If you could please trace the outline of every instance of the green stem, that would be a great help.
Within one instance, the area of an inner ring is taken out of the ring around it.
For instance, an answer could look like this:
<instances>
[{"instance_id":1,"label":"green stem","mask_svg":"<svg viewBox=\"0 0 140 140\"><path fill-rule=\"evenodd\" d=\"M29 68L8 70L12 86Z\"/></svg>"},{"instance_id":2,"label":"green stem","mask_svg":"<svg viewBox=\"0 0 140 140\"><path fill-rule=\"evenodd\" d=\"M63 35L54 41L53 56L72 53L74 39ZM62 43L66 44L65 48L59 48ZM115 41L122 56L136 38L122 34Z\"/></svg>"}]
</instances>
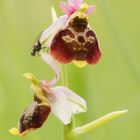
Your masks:
<instances>
[{"instance_id":1,"label":"green stem","mask_svg":"<svg viewBox=\"0 0 140 140\"><path fill-rule=\"evenodd\" d=\"M75 124L74 116L72 116L71 121L71 123L67 125L64 126L64 140L75 140L73 139L75 138L70 135L72 130L73 128L74 130ZM61 78L62 76L61 81L63 86L67 86L68 88L68 81L67 66L65 65L61 65L61 72L62 70Z\"/></svg>"},{"instance_id":2,"label":"green stem","mask_svg":"<svg viewBox=\"0 0 140 140\"><path fill-rule=\"evenodd\" d=\"M75 125L74 116L73 116L70 124L69 124L65 126L64 127L64 140L74 140L75 138L72 134L71 136L71 131L74 129Z\"/></svg>"}]
</instances>

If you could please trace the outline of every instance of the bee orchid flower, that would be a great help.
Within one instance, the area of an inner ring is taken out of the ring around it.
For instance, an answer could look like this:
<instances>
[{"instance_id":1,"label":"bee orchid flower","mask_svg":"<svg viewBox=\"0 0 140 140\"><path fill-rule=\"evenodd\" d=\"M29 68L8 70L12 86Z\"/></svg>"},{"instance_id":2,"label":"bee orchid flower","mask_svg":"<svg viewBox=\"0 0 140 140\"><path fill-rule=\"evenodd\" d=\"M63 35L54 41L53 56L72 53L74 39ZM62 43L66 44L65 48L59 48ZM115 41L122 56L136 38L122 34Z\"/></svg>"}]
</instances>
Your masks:
<instances>
[{"instance_id":1,"label":"bee orchid flower","mask_svg":"<svg viewBox=\"0 0 140 140\"><path fill-rule=\"evenodd\" d=\"M58 86L54 87L55 84L59 78L59 68L56 63L51 56L42 53L42 57L46 63L50 65L53 69L56 74L56 75L52 81L40 80L37 79L33 74L29 73L24 74L24 77L30 81L31 81L31 89L33 90L34 94L34 99L32 103L24 112L20 118L18 128L13 128L9 130L11 134L15 135L19 135L22 136L29 132L29 131L34 130L41 127L44 123L48 117L49 114L52 113L57 117L66 125L70 123L73 115L83 112L85 112L87 108L86 101L71 90L64 86Z\"/></svg>"},{"instance_id":2,"label":"bee orchid flower","mask_svg":"<svg viewBox=\"0 0 140 140\"><path fill-rule=\"evenodd\" d=\"M48 52L53 58L59 62L64 64L73 63L79 67L83 67L87 64L96 64L99 60L101 56L101 53L99 48L99 44L95 33L90 26L88 22L88 15L92 13L96 8L97 7L93 5L89 6L85 3L82 3L82 0L68 0L68 3L64 2L60 2L60 7L61 9L65 14L61 16L54 22L43 32L38 40L37 40L35 46L34 44L32 55L34 56L41 48L41 46L45 46L48 48ZM54 15L54 10L53 13Z\"/></svg>"}]
</instances>

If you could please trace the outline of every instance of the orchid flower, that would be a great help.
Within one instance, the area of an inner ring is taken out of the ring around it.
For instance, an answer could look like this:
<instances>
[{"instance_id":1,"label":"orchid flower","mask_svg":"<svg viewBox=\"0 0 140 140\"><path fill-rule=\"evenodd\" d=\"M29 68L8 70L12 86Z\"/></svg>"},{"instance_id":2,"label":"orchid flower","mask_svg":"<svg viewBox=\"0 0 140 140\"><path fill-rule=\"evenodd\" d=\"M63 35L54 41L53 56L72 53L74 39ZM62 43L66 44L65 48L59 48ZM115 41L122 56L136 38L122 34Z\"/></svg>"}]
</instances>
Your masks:
<instances>
[{"instance_id":1,"label":"orchid flower","mask_svg":"<svg viewBox=\"0 0 140 140\"><path fill-rule=\"evenodd\" d=\"M46 54L42 54L42 57L47 64L51 65L56 75L52 81L40 80L37 79L34 75L30 73L24 74L25 78L31 81L31 88L35 94L33 103L25 110L20 119L19 123L18 128L12 128L9 132L15 135L24 135L28 132L35 129L40 128L46 120L51 111L56 117L57 117L66 125L70 123L73 115L86 111L87 107L85 100L79 96L71 90L66 87L62 86L59 86L53 87L59 78L60 71L58 66L56 62L54 61L52 57Z\"/></svg>"},{"instance_id":2,"label":"orchid flower","mask_svg":"<svg viewBox=\"0 0 140 140\"><path fill-rule=\"evenodd\" d=\"M73 63L77 66L79 67L83 67L88 64L96 64L99 60L101 56L101 53L99 48L99 44L95 33L89 25L88 20L88 15L90 15L94 10L95 12L96 6L94 5L89 6L85 3L82 3L82 0L68 0L68 3L64 2L60 2L60 7L61 9L65 14L61 16L56 19L56 13L53 8L53 13L52 15L56 20L42 33L40 37L36 42L33 48L33 50L32 55L35 56L36 52L40 51L43 47L41 46L46 46L48 50L48 54L50 54L53 58L59 62L64 64Z\"/></svg>"}]
</instances>

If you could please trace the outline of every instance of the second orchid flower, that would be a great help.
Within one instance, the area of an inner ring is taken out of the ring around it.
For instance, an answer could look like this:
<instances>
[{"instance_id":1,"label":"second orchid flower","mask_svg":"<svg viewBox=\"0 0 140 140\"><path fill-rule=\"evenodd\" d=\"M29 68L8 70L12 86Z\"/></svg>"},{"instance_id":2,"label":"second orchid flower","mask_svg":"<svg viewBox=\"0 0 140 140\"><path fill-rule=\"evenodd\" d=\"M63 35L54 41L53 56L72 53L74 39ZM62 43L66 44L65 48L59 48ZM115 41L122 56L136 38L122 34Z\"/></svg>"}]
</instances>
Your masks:
<instances>
[{"instance_id":1,"label":"second orchid flower","mask_svg":"<svg viewBox=\"0 0 140 140\"><path fill-rule=\"evenodd\" d=\"M51 65L56 75L53 80L49 82L45 80L38 80L34 75L30 73L24 74L25 78L31 81L31 88L35 94L34 95L34 99L32 104L25 110L20 119L19 122L18 128L11 128L10 132L15 135L24 135L30 131L41 127L46 120L50 112L51 112L56 116L66 125L70 123L73 115L83 112L85 112L87 109L86 101L71 90L66 87L62 86L59 86L53 87L54 85L59 79L60 70L57 64L50 55L43 54L41 55L43 59L47 64Z\"/></svg>"}]
</instances>

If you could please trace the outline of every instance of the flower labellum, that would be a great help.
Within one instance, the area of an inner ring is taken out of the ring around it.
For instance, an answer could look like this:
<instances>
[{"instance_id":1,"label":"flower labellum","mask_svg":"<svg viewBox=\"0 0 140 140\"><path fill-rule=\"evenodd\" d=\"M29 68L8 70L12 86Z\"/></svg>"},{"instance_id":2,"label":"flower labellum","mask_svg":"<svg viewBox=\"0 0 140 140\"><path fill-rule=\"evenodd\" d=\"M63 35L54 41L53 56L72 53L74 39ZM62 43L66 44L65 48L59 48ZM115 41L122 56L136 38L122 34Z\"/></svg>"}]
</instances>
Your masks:
<instances>
[{"instance_id":1,"label":"flower labellum","mask_svg":"<svg viewBox=\"0 0 140 140\"><path fill-rule=\"evenodd\" d=\"M35 45L32 54L33 56L40 48L40 43L42 47L43 43L49 49L48 53L53 56L54 59L61 63L67 64L72 62L73 63L79 67L83 67L87 64L96 64L99 60L101 56L101 53L99 47L99 43L95 33L89 25L88 22L88 15L95 11L96 7L95 5L90 5L90 6L85 3L82 3L82 0L68 0L68 3L64 2L60 2L60 7L65 14L65 15L61 16L47 29L41 34L40 38ZM53 16L54 14L54 8L53 10Z\"/></svg>"},{"instance_id":2,"label":"flower labellum","mask_svg":"<svg viewBox=\"0 0 140 140\"><path fill-rule=\"evenodd\" d=\"M89 27L88 26L87 17L81 18L78 16L77 16L75 17L69 21L67 27L66 27L58 32L53 39L50 50L50 54L57 60L62 63L69 63L73 61L73 60L80 61L85 61L90 64L96 64L98 61L101 55L99 48L98 41L96 36L93 30Z\"/></svg>"},{"instance_id":3,"label":"flower labellum","mask_svg":"<svg viewBox=\"0 0 140 140\"><path fill-rule=\"evenodd\" d=\"M39 105L35 100L25 111L21 117L19 123L19 129L20 135L23 135L30 131L41 127L47 118L51 110L49 106L43 105Z\"/></svg>"},{"instance_id":4,"label":"flower labellum","mask_svg":"<svg viewBox=\"0 0 140 140\"><path fill-rule=\"evenodd\" d=\"M44 123L48 117L49 114L51 110L50 106L38 104L40 103L37 101L35 101L25 110L20 118L18 125L18 128L12 128L8 131L13 135L18 135L23 136L29 132L36 129L40 128Z\"/></svg>"}]
</instances>

